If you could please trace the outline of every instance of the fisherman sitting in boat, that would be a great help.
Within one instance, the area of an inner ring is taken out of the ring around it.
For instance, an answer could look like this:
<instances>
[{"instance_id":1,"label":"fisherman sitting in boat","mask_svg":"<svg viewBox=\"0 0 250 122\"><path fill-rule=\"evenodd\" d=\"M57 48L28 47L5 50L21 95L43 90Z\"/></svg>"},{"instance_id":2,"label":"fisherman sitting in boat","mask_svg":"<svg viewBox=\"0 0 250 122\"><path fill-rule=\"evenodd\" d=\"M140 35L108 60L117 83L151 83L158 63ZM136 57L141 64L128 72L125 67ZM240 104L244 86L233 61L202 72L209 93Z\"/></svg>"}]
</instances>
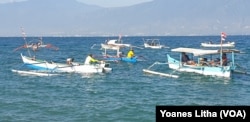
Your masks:
<instances>
[{"instance_id":1,"label":"fisherman sitting in boat","mask_svg":"<svg viewBox=\"0 0 250 122\"><path fill-rule=\"evenodd\" d=\"M184 52L182 52L182 62L187 64L188 65L195 65L195 62L191 60L190 59L186 53Z\"/></svg>"},{"instance_id":2,"label":"fisherman sitting in boat","mask_svg":"<svg viewBox=\"0 0 250 122\"><path fill-rule=\"evenodd\" d=\"M199 58L199 64L202 66L208 66L207 58Z\"/></svg>"},{"instance_id":3,"label":"fisherman sitting in boat","mask_svg":"<svg viewBox=\"0 0 250 122\"><path fill-rule=\"evenodd\" d=\"M220 64L220 58L215 58L217 59L211 60L209 62L209 66L219 66Z\"/></svg>"},{"instance_id":4,"label":"fisherman sitting in boat","mask_svg":"<svg viewBox=\"0 0 250 122\"><path fill-rule=\"evenodd\" d=\"M94 59L92 54L89 54L85 60L85 63L84 64L88 65L91 64L96 63L100 63L102 62L96 59Z\"/></svg>"},{"instance_id":5,"label":"fisherman sitting in boat","mask_svg":"<svg viewBox=\"0 0 250 122\"><path fill-rule=\"evenodd\" d=\"M72 63L74 60L74 58L67 58L66 62L67 64L72 65Z\"/></svg>"},{"instance_id":6,"label":"fisherman sitting in boat","mask_svg":"<svg viewBox=\"0 0 250 122\"><path fill-rule=\"evenodd\" d=\"M133 58L134 56L134 50L131 48L129 52L127 54L127 58Z\"/></svg>"},{"instance_id":7,"label":"fisherman sitting in boat","mask_svg":"<svg viewBox=\"0 0 250 122\"><path fill-rule=\"evenodd\" d=\"M221 63L220 62L220 58L216 58L216 59L209 62L210 65L213 66L219 66ZM228 61L227 58L226 53L223 53L222 57L222 66L227 66Z\"/></svg>"}]
</instances>

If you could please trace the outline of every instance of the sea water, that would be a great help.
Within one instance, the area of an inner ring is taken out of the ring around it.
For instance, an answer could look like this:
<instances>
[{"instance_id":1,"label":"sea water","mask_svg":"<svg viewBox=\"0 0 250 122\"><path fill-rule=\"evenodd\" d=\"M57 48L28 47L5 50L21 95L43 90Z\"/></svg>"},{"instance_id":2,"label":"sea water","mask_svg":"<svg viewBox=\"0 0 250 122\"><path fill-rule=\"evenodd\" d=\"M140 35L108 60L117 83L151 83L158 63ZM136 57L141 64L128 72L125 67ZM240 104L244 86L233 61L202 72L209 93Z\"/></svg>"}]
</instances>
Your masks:
<instances>
[{"instance_id":1,"label":"sea water","mask_svg":"<svg viewBox=\"0 0 250 122\"><path fill-rule=\"evenodd\" d=\"M250 76L245 74L233 74L231 79L207 76L191 73L185 73L173 72L180 77L178 79L144 73L142 70L147 68L155 62L167 62L166 53L178 58L179 55L172 53L171 49L180 47L201 48L200 43L212 40L219 43L220 37L214 36L167 36L165 37L122 37L123 43L128 43L139 47L143 47L143 38L158 38L162 44L171 48L155 49L144 49L134 48L134 52L141 60L135 63L117 62L109 62L114 71L104 74L85 74L63 73L57 76L46 77L42 77L31 75L22 75L12 72L11 69L26 70L21 59L20 54L28 55L36 55L36 58L51 61L65 63L67 58L73 57L74 61L83 63L87 55L91 53L97 58L101 58L102 52L100 44L112 37L43 37L44 44L49 43L59 48L59 50L54 50L51 48L40 48L35 52L25 49L13 50L23 45L25 42L22 37L1 37L0 40L0 62L1 66L0 71L0 121L64 121L82 121L86 122L109 121L155 121L155 109L156 105L250 105ZM228 36L227 38L236 43L236 49L243 51L246 54L237 54L235 57L235 62L241 65L248 72L250 72L250 54L250 36ZM167 73L172 73L173 71L169 69L167 65L162 64L154 67L156 71ZM27 44L38 37L27 37ZM124 53L126 54L128 50L124 49Z\"/></svg>"}]
</instances>

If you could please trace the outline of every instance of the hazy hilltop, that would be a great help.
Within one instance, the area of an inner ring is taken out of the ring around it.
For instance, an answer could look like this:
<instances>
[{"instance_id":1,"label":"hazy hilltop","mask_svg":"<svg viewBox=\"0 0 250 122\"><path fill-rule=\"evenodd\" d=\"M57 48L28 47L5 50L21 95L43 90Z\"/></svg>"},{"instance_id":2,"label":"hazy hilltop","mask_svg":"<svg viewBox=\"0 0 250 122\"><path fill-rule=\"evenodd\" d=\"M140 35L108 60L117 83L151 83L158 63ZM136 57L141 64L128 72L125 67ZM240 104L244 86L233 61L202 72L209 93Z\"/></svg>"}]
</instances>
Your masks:
<instances>
[{"instance_id":1,"label":"hazy hilltop","mask_svg":"<svg viewBox=\"0 0 250 122\"><path fill-rule=\"evenodd\" d=\"M250 9L247 5L250 5L250 1L244 0L165 0L156 0L149 2L127 7L109 8L104 8L97 6L92 6L78 2L74 0L31 0L23 2L17 2L4 4L0 4L0 16L1 20L0 27L0 36L20 36L20 27L24 27L29 36L35 35L50 36L70 36L74 35L89 36L116 36L120 34L132 36L149 35L218 35L223 31L235 35L250 34L250 17L247 13Z\"/></svg>"}]
</instances>

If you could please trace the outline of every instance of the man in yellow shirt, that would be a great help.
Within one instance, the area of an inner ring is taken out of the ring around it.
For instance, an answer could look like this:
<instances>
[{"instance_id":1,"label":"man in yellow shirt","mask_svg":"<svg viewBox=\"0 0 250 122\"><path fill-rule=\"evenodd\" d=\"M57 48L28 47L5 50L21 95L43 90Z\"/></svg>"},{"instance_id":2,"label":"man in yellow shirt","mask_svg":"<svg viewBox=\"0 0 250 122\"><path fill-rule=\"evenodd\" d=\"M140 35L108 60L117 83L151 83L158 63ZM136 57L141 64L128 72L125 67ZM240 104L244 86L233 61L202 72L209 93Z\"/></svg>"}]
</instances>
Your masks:
<instances>
[{"instance_id":1,"label":"man in yellow shirt","mask_svg":"<svg viewBox=\"0 0 250 122\"><path fill-rule=\"evenodd\" d=\"M134 57L134 53L133 49L129 49L131 50L127 53L127 58L133 58Z\"/></svg>"},{"instance_id":2,"label":"man in yellow shirt","mask_svg":"<svg viewBox=\"0 0 250 122\"><path fill-rule=\"evenodd\" d=\"M99 60L94 59L92 54L89 54L85 60L85 63L84 64L90 65L88 64L100 62Z\"/></svg>"}]
</instances>

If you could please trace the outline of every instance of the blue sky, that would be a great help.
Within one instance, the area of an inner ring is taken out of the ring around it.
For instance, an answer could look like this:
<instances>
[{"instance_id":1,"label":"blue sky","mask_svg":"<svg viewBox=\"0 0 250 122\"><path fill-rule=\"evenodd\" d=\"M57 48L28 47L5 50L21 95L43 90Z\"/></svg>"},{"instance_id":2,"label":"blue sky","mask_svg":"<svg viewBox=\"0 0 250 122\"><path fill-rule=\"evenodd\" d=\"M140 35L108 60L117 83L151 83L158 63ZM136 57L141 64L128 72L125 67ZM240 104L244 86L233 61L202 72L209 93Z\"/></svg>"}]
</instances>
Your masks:
<instances>
[{"instance_id":1,"label":"blue sky","mask_svg":"<svg viewBox=\"0 0 250 122\"><path fill-rule=\"evenodd\" d=\"M137 4L145 2L154 1L152 0L77 0L77 1L85 3L85 4L96 5L104 7L117 7L128 6ZM28 1L26 0L0 0L0 4L2 3L17 2Z\"/></svg>"}]
</instances>

